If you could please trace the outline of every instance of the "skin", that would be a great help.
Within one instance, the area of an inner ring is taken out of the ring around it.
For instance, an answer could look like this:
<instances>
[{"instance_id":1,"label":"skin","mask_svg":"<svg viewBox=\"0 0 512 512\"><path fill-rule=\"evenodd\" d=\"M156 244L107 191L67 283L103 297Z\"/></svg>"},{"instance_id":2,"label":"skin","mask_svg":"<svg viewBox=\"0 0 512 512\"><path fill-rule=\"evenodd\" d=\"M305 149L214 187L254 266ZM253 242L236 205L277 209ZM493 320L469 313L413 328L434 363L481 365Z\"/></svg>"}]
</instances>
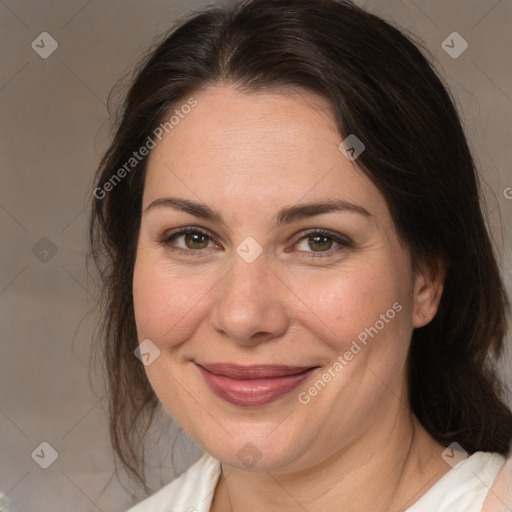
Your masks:
<instances>
[{"instance_id":1,"label":"skin","mask_svg":"<svg viewBox=\"0 0 512 512\"><path fill-rule=\"evenodd\" d=\"M211 87L194 96L199 104L156 146L149 158L133 285L137 329L140 341L149 337L162 353L146 370L151 384L164 407L196 442L222 462L224 477L217 484L212 511L245 511L405 510L451 468L441 459L442 446L429 436L409 410L406 385L406 357L413 329L427 324L436 313L445 278L439 267L425 265L414 273L408 248L399 238L383 196L359 168L337 149L342 139L326 101L308 92L290 91L247 93L225 84ZM322 368L292 392L267 405L247 408L226 403L210 390L194 362L233 362L241 365L282 364ZM397 302L403 309L305 406L298 401L298 393L308 389L351 345L352 341ZM272 229L272 218L284 207L317 201L340 199L366 209L369 215L346 211L335 211L293 221ZM203 203L220 214L225 224L166 206L147 207L156 200L170 196ZM320 248L308 241L305 230L324 229L352 240L348 247L322 238ZM235 250L250 235L263 249L259 257L249 264ZM168 236L186 225L205 229L211 238L192 240L183 235L170 241ZM262 458L248 469L236 455L248 443L254 444Z\"/></svg>"}]
</instances>

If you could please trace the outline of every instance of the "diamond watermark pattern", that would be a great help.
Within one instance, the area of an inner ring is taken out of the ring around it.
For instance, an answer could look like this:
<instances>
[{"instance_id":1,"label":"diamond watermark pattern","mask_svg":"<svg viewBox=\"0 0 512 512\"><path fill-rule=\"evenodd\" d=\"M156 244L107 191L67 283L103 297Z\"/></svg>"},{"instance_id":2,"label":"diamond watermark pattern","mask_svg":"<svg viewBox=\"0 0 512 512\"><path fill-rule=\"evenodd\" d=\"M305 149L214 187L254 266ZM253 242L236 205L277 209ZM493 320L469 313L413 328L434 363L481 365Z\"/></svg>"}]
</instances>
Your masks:
<instances>
[{"instance_id":1,"label":"diamond watermark pattern","mask_svg":"<svg viewBox=\"0 0 512 512\"><path fill-rule=\"evenodd\" d=\"M46 263L56 254L58 249L56 245L47 237L42 237L32 248L32 252L42 263Z\"/></svg>"},{"instance_id":2,"label":"diamond watermark pattern","mask_svg":"<svg viewBox=\"0 0 512 512\"><path fill-rule=\"evenodd\" d=\"M248 442L237 452L237 456L242 463L248 468L252 468L261 459L262 455L261 451L252 443Z\"/></svg>"},{"instance_id":3,"label":"diamond watermark pattern","mask_svg":"<svg viewBox=\"0 0 512 512\"><path fill-rule=\"evenodd\" d=\"M38 53L41 58L46 59L52 55L57 49L59 45L57 41L47 32L43 32L33 40L31 44L32 49L37 53Z\"/></svg>"},{"instance_id":4,"label":"diamond watermark pattern","mask_svg":"<svg viewBox=\"0 0 512 512\"><path fill-rule=\"evenodd\" d=\"M442 453L442 457L449 466L455 468L462 464L468 457L468 453L456 442L452 442Z\"/></svg>"},{"instance_id":5,"label":"diamond watermark pattern","mask_svg":"<svg viewBox=\"0 0 512 512\"><path fill-rule=\"evenodd\" d=\"M364 152L366 148L363 142L354 134L350 134L338 147L341 153L350 161L354 161Z\"/></svg>"},{"instance_id":6,"label":"diamond watermark pattern","mask_svg":"<svg viewBox=\"0 0 512 512\"><path fill-rule=\"evenodd\" d=\"M134 351L135 356L146 366L151 365L160 355L160 350L158 346L153 343L150 339L144 339L140 344Z\"/></svg>"},{"instance_id":7,"label":"diamond watermark pattern","mask_svg":"<svg viewBox=\"0 0 512 512\"><path fill-rule=\"evenodd\" d=\"M236 251L242 258L247 263L251 263L255 261L263 251L262 246L252 237L250 236L246 238L237 246Z\"/></svg>"},{"instance_id":8,"label":"diamond watermark pattern","mask_svg":"<svg viewBox=\"0 0 512 512\"><path fill-rule=\"evenodd\" d=\"M467 41L457 32L452 32L441 44L442 49L448 54L451 58L456 59L462 55L466 50L469 46Z\"/></svg>"},{"instance_id":9,"label":"diamond watermark pattern","mask_svg":"<svg viewBox=\"0 0 512 512\"><path fill-rule=\"evenodd\" d=\"M34 450L31 455L32 459L43 469L47 469L57 460L58 456L58 452L47 442L42 442Z\"/></svg>"}]
</instances>

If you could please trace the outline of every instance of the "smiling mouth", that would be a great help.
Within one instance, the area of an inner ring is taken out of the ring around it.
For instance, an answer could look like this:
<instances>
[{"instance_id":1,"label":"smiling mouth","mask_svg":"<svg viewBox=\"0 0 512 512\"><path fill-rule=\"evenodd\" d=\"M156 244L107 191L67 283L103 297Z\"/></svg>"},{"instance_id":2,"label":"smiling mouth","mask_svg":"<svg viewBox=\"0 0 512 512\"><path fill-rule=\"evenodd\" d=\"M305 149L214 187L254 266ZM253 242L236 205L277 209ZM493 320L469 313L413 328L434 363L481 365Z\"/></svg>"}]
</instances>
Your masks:
<instances>
[{"instance_id":1,"label":"smiling mouth","mask_svg":"<svg viewBox=\"0 0 512 512\"><path fill-rule=\"evenodd\" d=\"M195 363L211 390L218 396L231 404L241 406L258 406L270 403L293 390L320 367L316 366L259 365L247 366L241 366L228 363L217 363L213 364L203 363Z\"/></svg>"}]
</instances>

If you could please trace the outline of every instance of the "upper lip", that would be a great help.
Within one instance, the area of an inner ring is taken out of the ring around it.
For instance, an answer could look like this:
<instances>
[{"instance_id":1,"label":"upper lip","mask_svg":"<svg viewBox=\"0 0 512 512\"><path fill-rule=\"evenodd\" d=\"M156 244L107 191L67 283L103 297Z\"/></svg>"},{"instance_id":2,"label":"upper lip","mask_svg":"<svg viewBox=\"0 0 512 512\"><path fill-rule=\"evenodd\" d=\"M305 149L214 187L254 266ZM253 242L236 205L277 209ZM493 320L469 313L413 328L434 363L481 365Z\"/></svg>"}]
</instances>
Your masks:
<instances>
[{"instance_id":1,"label":"upper lip","mask_svg":"<svg viewBox=\"0 0 512 512\"><path fill-rule=\"evenodd\" d=\"M252 379L275 378L300 374L317 366L307 366L269 365L258 365L242 366L229 363L195 363L214 374L220 375L235 379Z\"/></svg>"}]
</instances>

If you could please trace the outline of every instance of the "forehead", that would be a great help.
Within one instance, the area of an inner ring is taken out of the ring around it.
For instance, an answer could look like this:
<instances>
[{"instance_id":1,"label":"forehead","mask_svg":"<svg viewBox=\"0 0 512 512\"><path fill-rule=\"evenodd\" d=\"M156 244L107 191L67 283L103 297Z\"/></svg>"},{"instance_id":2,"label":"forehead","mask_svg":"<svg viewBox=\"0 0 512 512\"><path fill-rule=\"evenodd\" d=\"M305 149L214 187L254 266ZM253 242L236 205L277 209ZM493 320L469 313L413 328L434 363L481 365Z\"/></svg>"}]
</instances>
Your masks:
<instances>
[{"instance_id":1,"label":"forehead","mask_svg":"<svg viewBox=\"0 0 512 512\"><path fill-rule=\"evenodd\" d=\"M261 211L276 209L284 203L294 203L301 200L336 198L362 203L376 214L385 214L386 207L381 194L355 163L343 156L338 147L341 140L329 103L322 98L311 93L295 90L249 93L238 91L233 87L210 87L194 97L197 103L162 139L152 151L148 165L144 199L145 206L163 194L193 198L220 209L236 200L239 208L255 208Z\"/></svg>"}]
</instances>

